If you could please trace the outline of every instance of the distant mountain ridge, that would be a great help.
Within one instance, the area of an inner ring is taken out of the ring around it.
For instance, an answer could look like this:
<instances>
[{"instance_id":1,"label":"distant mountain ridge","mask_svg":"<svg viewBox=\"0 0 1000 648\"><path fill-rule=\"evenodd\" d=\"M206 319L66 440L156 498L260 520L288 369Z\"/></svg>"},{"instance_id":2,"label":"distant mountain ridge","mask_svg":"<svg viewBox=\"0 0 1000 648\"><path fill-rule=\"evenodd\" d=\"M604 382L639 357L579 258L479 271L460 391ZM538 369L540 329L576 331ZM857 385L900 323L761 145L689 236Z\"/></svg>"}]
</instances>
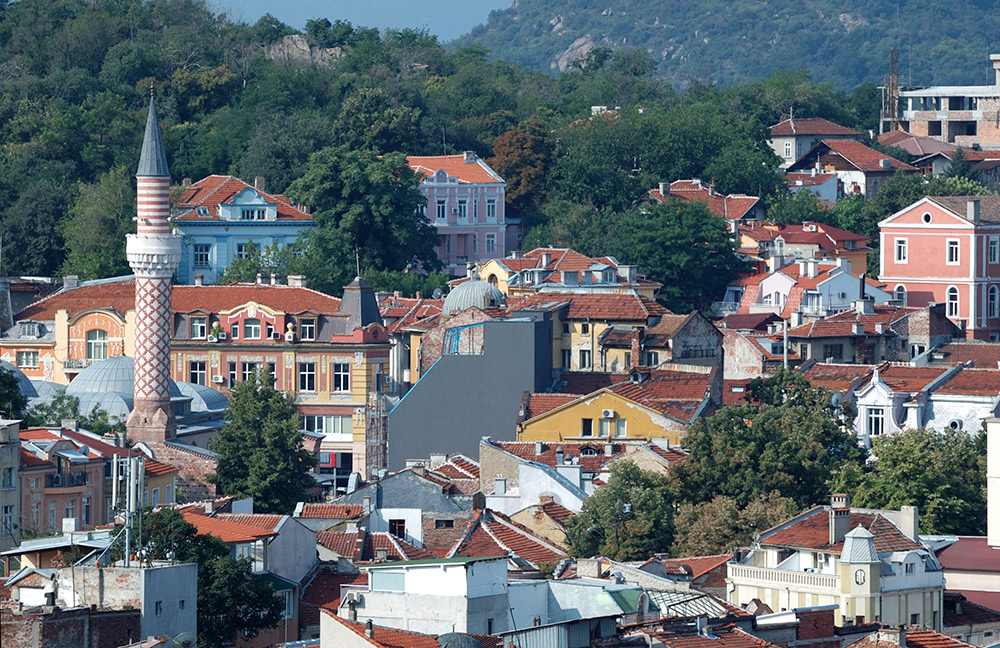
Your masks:
<instances>
[{"instance_id":1,"label":"distant mountain ridge","mask_svg":"<svg viewBox=\"0 0 1000 648\"><path fill-rule=\"evenodd\" d=\"M928 85L992 84L988 53L1000 53L1000 0L944 0L934 3L915 0L749 0L741 3L716 0L516 0L510 8L492 12L487 22L449 45L456 47L478 44L490 49L490 55L536 70L553 72L567 67L593 47L642 48L650 52L659 65L658 74L680 84L689 80L727 84L758 80L781 68L806 67L814 80L829 81L842 88L851 88L862 82L881 83L888 73L890 47L899 49L900 75L903 84Z\"/></svg>"}]
</instances>

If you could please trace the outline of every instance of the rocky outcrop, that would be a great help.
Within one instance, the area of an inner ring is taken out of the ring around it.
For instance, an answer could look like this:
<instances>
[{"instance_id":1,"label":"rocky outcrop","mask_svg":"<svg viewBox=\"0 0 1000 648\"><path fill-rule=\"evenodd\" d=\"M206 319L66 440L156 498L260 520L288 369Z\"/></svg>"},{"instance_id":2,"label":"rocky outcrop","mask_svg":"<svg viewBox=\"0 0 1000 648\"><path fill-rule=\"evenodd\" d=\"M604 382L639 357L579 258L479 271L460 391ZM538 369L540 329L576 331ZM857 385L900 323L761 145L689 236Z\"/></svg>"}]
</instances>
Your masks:
<instances>
[{"instance_id":1,"label":"rocky outcrop","mask_svg":"<svg viewBox=\"0 0 1000 648\"><path fill-rule=\"evenodd\" d=\"M286 63L293 62L310 63L314 65L327 65L345 55L341 47L325 48L310 45L306 37L300 34L294 34L285 36L268 47L268 56L273 60Z\"/></svg>"}]
</instances>

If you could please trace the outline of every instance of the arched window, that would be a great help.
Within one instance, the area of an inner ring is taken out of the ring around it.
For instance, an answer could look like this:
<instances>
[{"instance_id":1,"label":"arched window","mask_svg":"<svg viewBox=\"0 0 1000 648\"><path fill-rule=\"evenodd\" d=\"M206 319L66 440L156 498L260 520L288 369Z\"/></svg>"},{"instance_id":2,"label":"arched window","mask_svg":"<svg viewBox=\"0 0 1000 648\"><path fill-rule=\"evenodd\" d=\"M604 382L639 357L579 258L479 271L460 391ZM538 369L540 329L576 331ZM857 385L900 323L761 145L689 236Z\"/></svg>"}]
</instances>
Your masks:
<instances>
[{"instance_id":1,"label":"arched window","mask_svg":"<svg viewBox=\"0 0 1000 648\"><path fill-rule=\"evenodd\" d=\"M947 293L947 317L959 317L959 292L957 288L953 286L948 288Z\"/></svg>"},{"instance_id":2,"label":"arched window","mask_svg":"<svg viewBox=\"0 0 1000 648\"><path fill-rule=\"evenodd\" d=\"M496 287L498 284L498 279L496 275L491 273L488 278L488 283L493 286Z\"/></svg>"},{"instance_id":3,"label":"arched window","mask_svg":"<svg viewBox=\"0 0 1000 648\"><path fill-rule=\"evenodd\" d=\"M907 293L905 285L898 285L895 290L895 299L901 302L904 307L906 304Z\"/></svg>"},{"instance_id":4,"label":"arched window","mask_svg":"<svg viewBox=\"0 0 1000 648\"><path fill-rule=\"evenodd\" d=\"M108 358L108 335L107 331L100 329L93 329L86 332L86 356L88 360L104 360Z\"/></svg>"},{"instance_id":5,"label":"arched window","mask_svg":"<svg viewBox=\"0 0 1000 648\"><path fill-rule=\"evenodd\" d=\"M987 303L987 316L993 318L1000 316L1000 288L996 285L991 285L988 290Z\"/></svg>"}]
</instances>

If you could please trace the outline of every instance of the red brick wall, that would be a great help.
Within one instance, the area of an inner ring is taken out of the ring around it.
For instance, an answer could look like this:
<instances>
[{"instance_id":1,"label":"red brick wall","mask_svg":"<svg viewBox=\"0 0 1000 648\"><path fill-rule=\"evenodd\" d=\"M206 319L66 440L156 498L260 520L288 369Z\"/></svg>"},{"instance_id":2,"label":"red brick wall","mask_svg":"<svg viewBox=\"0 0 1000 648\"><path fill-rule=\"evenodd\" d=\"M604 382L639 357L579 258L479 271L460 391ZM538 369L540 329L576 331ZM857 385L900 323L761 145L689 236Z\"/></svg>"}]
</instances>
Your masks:
<instances>
[{"instance_id":1,"label":"red brick wall","mask_svg":"<svg viewBox=\"0 0 1000 648\"><path fill-rule=\"evenodd\" d=\"M212 499L215 495L215 487L206 481L208 475L215 472L216 462L210 458L194 453L172 447L161 443L150 444L156 456L156 460L176 467L180 469L176 482L176 487L185 501Z\"/></svg>"},{"instance_id":2,"label":"red brick wall","mask_svg":"<svg viewBox=\"0 0 1000 648\"><path fill-rule=\"evenodd\" d=\"M0 613L0 640L5 648L36 648L41 645L47 648L115 648L138 640L140 635L140 613L139 609L127 610L102 610L86 609L63 610L47 608L48 613L24 613L5 608ZM30 608L40 612L43 608Z\"/></svg>"},{"instance_id":3,"label":"red brick wall","mask_svg":"<svg viewBox=\"0 0 1000 648\"><path fill-rule=\"evenodd\" d=\"M423 544L428 548L437 549L450 548L463 534L471 516L471 511L464 514L455 515L437 514L430 514L425 516L422 521ZM437 519L449 519L453 521L453 528L435 528Z\"/></svg>"}]
</instances>

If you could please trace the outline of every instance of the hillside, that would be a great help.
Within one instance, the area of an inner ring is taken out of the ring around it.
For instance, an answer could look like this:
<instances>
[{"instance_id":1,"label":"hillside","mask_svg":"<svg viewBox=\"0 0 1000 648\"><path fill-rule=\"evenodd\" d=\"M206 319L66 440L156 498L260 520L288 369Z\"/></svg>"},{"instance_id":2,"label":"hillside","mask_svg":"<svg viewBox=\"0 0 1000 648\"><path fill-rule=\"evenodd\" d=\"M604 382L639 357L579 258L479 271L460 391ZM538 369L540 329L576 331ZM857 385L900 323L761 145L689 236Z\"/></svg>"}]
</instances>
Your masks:
<instances>
[{"instance_id":1,"label":"hillside","mask_svg":"<svg viewBox=\"0 0 1000 648\"><path fill-rule=\"evenodd\" d=\"M493 56L541 71L563 70L593 47L642 48L650 52L659 65L659 75L679 84L690 80L728 84L759 80L781 68L804 67L816 81L830 81L840 88L851 88L862 82L881 82L888 72L889 48L896 47L900 53L900 73L903 84L983 84L992 80L986 54L1000 51L1000 0L946 0L935 3L905 0L750 0L739 3L711 0L516 0L509 9L492 12L488 22L450 45L460 47L475 44L485 46Z\"/></svg>"}]
</instances>

